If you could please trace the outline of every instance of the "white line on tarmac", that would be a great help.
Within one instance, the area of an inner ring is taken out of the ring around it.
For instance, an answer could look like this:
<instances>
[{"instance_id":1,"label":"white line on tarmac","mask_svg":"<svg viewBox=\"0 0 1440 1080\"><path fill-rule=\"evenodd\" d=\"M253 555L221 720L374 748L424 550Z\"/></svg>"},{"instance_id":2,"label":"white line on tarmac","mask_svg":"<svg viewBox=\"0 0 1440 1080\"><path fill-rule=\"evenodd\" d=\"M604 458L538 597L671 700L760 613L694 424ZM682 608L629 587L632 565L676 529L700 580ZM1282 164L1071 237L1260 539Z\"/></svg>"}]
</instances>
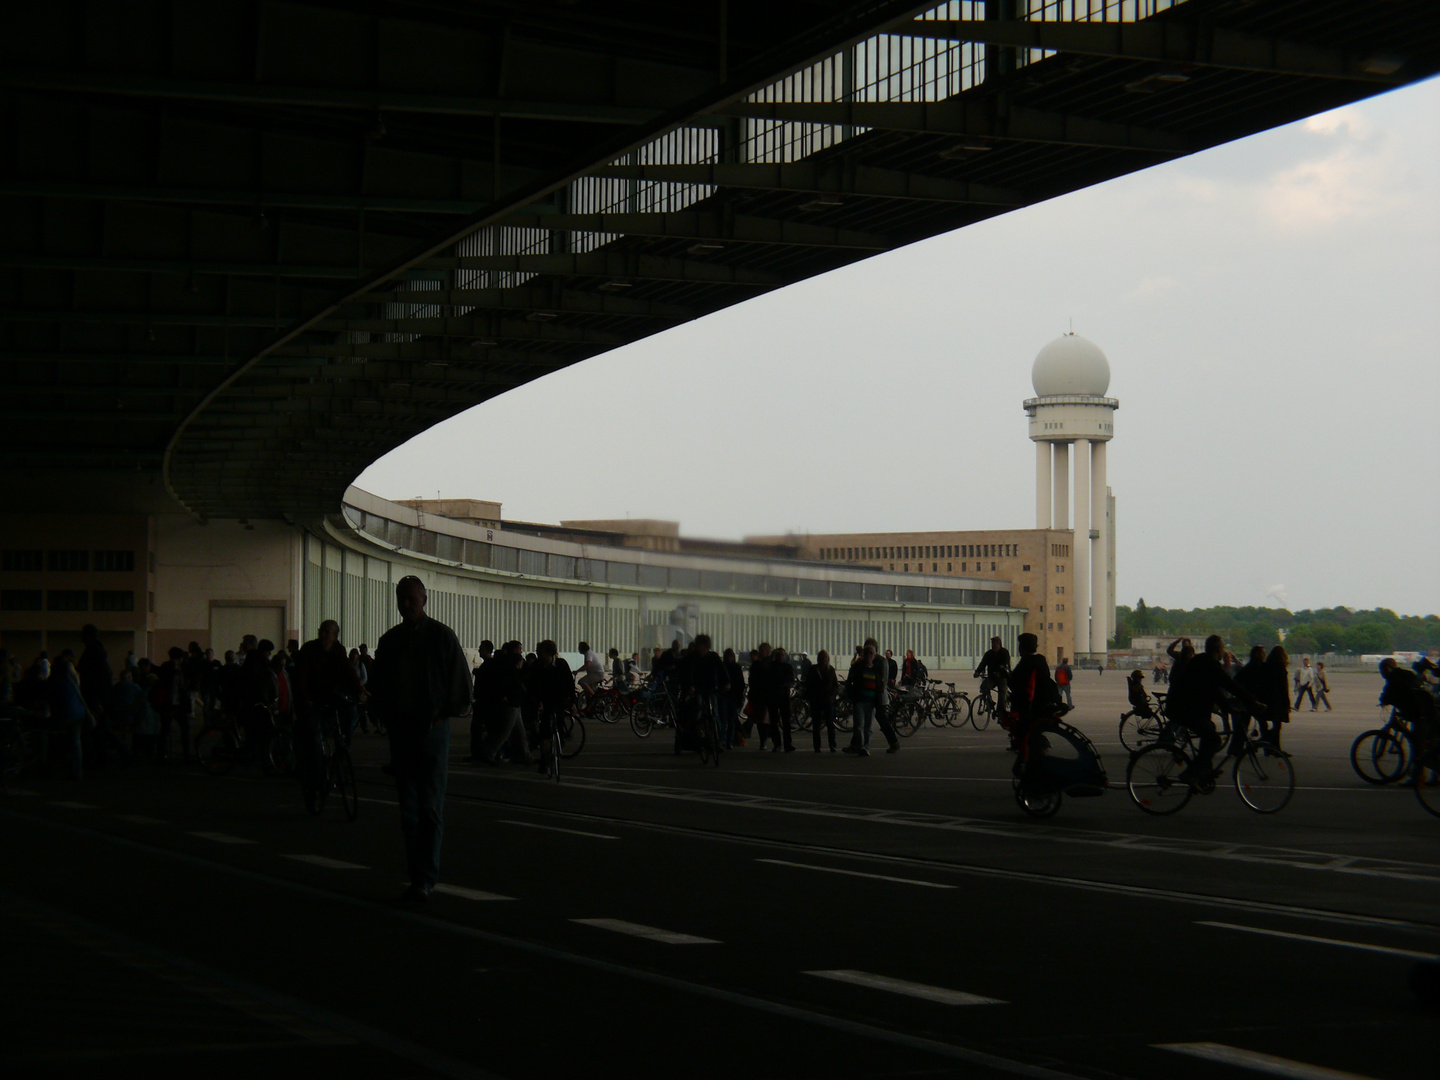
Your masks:
<instances>
[{"instance_id":1,"label":"white line on tarmac","mask_svg":"<svg viewBox=\"0 0 1440 1080\"><path fill-rule=\"evenodd\" d=\"M808 975L877 989L948 1005L960 1006L990 1004L1006 1004L1001 1000L949 989L851 970L818 970L802 972Z\"/></svg>"},{"instance_id":2,"label":"white line on tarmac","mask_svg":"<svg viewBox=\"0 0 1440 1080\"><path fill-rule=\"evenodd\" d=\"M806 864L777 859L759 858L755 861L770 864L850 876L943 889L955 889L954 885L929 881L863 872L819 865Z\"/></svg>"},{"instance_id":3,"label":"white line on tarmac","mask_svg":"<svg viewBox=\"0 0 1440 1080\"><path fill-rule=\"evenodd\" d=\"M1291 940L1324 944L1382 954L1402 956L1410 959L1427 960L1440 960L1440 955L1372 944L1274 930L1224 922L1201 920L1196 925L1214 927Z\"/></svg>"},{"instance_id":4,"label":"white line on tarmac","mask_svg":"<svg viewBox=\"0 0 1440 1080\"><path fill-rule=\"evenodd\" d=\"M619 836L577 830L510 819L496 819L496 824L507 824L586 837L610 840L618 840Z\"/></svg>"},{"instance_id":5,"label":"white line on tarmac","mask_svg":"<svg viewBox=\"0 0 1440 1080\"><path fill-rule=\"evenodd\" d=\"M259 843L257 841L218 832L198 831L189 831L189 835L219 843L239 845Z\"/></svg>"},{"instance_id":6,"label":"white line on tarmac","mask_svg":"<svg viewBox=\"0 0 1440 1080\"><path fill-rule=\"evenodd\" d=\"M1157 1049L1164 1049L1191 1056L1294 1080L1370 1080L1362 1075L1246 1050L1222 1044L1204 1042L1198 1043L1154 1044Z\"/></svg>"},{"instance_id":7,"label":"white line on tarmac","mask_svg":"<svg viewBox=\"0 0 1440 1080\"><path fill-rule=\"evenodd\" d=\"M338 869L369 869L362 865L317 855L303 854L285 854L280 857L292 860L311 864L327 868Z\"/></svg>"},{"instance_id":8,"label":"white line on tarmac","mask_svg":"<svg viewBox=\"0 0 1440 1080\"><path fill-rule=\"evenodd\" d=\"M590 919L570 919L571 922L608 930L619 933L669 944L720 944L718 940L660 929L616 919L600 918Z\"/></svg>"},{"instance_id":9,"label":"white line on tarmac","mask_svg":"<svg viewBox=\"0 0 1440 1080\"><path fill-rule=\"evenodd\" d=\"M170 823L165 820L138 814L123 814L117 816L118 820L122 820L130 823L148 825L166 825Z\"/></svg>"},{"instance_id":10,"label":"white line on tarmac","mask_svg":"<svg viewBox=\"0 0 1440 1080\"><path fill-rule=\"evenodd\" d=\"M433 888L434 892L455 896L476 901L509 901L515 898L454 885L442 884L436 884Z\"/></svg>"},{"instance_id":11,"label":"white line on tarmac","mask_svg":"<svg viewBox=\"0 0 1440 1080\"><path fill-rule=\"evenodd\" d=\"M71 801L67 801L51 800L48 805L62 808L78 810L93 810L100 808L94 805Z\"/></svg>"}]
</instances>

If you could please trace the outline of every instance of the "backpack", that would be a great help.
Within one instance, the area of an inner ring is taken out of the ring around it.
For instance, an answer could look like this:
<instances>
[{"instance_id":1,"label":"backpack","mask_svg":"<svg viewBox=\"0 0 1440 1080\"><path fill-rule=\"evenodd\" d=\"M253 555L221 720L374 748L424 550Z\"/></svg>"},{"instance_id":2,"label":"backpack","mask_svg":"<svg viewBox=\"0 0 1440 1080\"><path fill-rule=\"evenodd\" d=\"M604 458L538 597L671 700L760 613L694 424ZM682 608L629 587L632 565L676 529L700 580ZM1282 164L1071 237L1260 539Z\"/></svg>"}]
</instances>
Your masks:
<instances>
[{"instance_id":1,"label":"backpack","mask_svg":"<svg viewBox=\"0 0 1440 1080\"><path fill-rule=\"evenodd\" d=\"M1067 685L1071 682L1071 678L1069 669L1065 667L1061 667L1057 672L1056 677L1056 682L1061 686Z\"/></svg>"}]
</instances>

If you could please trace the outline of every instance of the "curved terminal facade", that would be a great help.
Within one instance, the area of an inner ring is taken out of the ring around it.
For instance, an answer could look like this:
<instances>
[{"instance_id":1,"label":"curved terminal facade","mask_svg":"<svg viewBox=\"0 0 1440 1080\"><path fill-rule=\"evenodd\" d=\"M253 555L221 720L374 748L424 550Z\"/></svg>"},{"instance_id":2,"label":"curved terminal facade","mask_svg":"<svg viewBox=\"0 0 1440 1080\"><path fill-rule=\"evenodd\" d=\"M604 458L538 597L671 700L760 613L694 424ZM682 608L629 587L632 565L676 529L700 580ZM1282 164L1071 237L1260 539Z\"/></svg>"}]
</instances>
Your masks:
<instances>
[{"instance_id":1,"label":"curved terminal facade","mask_svg":"<svg viewBox=\"0 0 1440 1080\"><path fill-rule=\"evenodd\" d=\"M972 664L997 634L1013 649L1024 624L1025 609L1012 606L1009 581L889 573L798 559L684 554L567 541L440 517L350 488L341 514L302 529L295 624L308 632L324 618L337 619L347 642L373 641L395 622L393 584L408 573L422 577L430 594L429 612L456 630L464 646L516 637L530 646L547 636L569 649L580 639L627 654L700 633L709 633L719 647L749 648L763 640L812 653L823 647L842 657L867 636L900 653L911 647L932 668Z\"/></svg>"}]
</instances>

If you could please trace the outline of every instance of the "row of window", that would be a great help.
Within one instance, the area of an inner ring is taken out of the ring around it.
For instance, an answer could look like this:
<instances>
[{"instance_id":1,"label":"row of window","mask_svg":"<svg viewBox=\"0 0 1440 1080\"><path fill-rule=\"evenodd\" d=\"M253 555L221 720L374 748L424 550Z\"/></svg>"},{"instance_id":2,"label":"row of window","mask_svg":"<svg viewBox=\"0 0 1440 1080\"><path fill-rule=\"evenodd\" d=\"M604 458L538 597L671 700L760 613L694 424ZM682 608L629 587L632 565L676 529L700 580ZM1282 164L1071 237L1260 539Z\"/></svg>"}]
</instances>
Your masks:
<instances>
[{"instance_id":1,"label":"row of window","mask_svg":"<svg viewBox=\"0 0 1440 1080\"><path fill-rule=\"evenodd\" d=\"M135 592L130 590L69 590L8 589L0 591L0 611L78 611L129 612L135 610Z\"/></svg>"},{"instance_id":2,"label":"row of window","mask_svg":"<svg viewBox=\"0 0 1440 1080\"><path fill-rule=\"evenodd\" d=\"M65 550L7 549L0 553L0 570L11 572L38 572L44 570L51 572L81 572L93 570L97 572L133 572L135 568L135 552L131 550Z\"/></svg>"},{"instance_id":3,"label":"row of window","mask_svg":"<svg viewBox=\"0 0 1440 1080\"><path fill-rule=\"evenodd\" d=\"M1069 550L1070 545L1065 544L1051 543L1051 555L1057 557L1068 557L1070 553Z\"/></svg>"},{"instance_id":4,"label":"row of window","mask_svg":"<svg viewBox=\"0 0 1440 1080\"><path fill-rule=\"evenodd\" d=\"M920 559L994 557L1013 557L1017 554L1018 544L970 544L966 545L935 545L860 547L822 547L820 556L822 560Z\"/></svg>"}]
</instances>

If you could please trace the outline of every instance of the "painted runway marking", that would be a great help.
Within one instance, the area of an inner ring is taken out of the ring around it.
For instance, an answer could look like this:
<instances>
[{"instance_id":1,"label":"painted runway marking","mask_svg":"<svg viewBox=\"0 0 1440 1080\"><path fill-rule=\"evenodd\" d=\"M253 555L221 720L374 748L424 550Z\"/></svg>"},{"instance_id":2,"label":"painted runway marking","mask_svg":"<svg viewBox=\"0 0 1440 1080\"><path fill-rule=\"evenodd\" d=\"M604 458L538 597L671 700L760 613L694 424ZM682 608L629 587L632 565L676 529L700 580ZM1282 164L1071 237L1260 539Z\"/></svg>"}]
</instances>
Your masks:
<instances>
[{"instance_id":1,"label":"painted runway marking","mask_svg":"<svg viewBox=\"0 0 1440 1080\"><path fill-rule=\"evenodd\" d=\"M1370 1080L1370 1078L1357 1074L1250 1051L1217 1043L1177 1043L1173 1044L1154 1044L1156 1048L1295 1080Z\"/></svg>"},{"instance_id":2,"label":"painted runway marking","mask_svg":"<svg viewBox=\"0 0 1440 1080\"><path fill-rule=\"evenodd\" d=\"M818 865L799 863L785 860L760 858L755 861L770 864L818 871L836 874L942 889L955 889L954 885L929 881L891 876Z\"/></svg>"},{"instance_id":3,"label":"painted runway marking","mask_svg":"<svg viewBox=\"0 0 1440 1080\"><path fill-rule=\"evenodd\" d=\"M513 825L542 830L600 839L613 840L618 840L619 836L584 831L510 819L496 819L496 823Z\"/></svg>"},{"instance_id":4,"label":"painted runway marking","mask_svg":"<svg viewBox=\"0 0 1440 1080\"><path fill-rule=\"evenodd\" d=\"M1199 925L1220 928L1285 939L1324 944L1383 954L1402 956L1407 958L1423 960L1440 960L1440 955L1417 951L1330 938L1267 929L1224 922L1200 920L1195 924Z\"/></svg>"},{"instance_id":5,"label":"painted runway marking","mask_svg":"<svg viewBox=\"0 0 1440 1080\"><path fill-rule=\"evenodd\" d=\"M433 888L433 892L451 895L476 901L509 901L515 898L454 885L442 884L436 884Z\"/></svg>"},{"instance_id":6,"label":"painted runway marking","mask_svg":"<svg viewBox=\"0 0 1440 1080\"><path fill-rule=\"evenodd\" d=\"M118 820L122 820L130 823L146 825L166 825L170 823L165 820L138 814L123 814L117 816Z\"/></svg>"},{"instance_id":7,"label":"painted runway marking","mask_svg":"<svg viewBox=\"0 0 1440 1080\"><path fill-rule=\"evenodd\" d=\"M258 843L257 841L218 832L198 831L189 831L189 835L219 843L241 845Z\"/></svg>"},{"instance_id":8,"label":"painted runway marking","mask_svg":"<svg viewBox=\"0 0 1440 1080\"><path fill-rule=\"evenodd\" d=\"M706 804L746 807L763 811L942 830L1022 840L1042 840L1059 843L1106 846L1118 850L1207 858L1341 874L1440 883L1440 864L1362 857L1294 849L1199 840L1185 841L1176 838L1086 830L1034 830L1027 826L984 819L921 813L892 816L892 811L756 795L741 796L571 774L570 784L580 788ZM997 783L1009 780L991 777Z\"/></svg>"},{"instance_id":9,"label":"painted runway marking","mask_svg":"<svg viewBox=\"0 0 1440 1080\"><path fill-rule=\"evenodd\" d=\"M99 809L98 806L79 802L52 800L48 805L64 808L78 810L92 810Z\"/></svg>"},{"instance_id":10,"label":"painted runway marking","mask_svg":"<svg viewBox=\"0 0 1440 1080\"><path fill-rule=\"evenodd\" d=\"M281 856L284 858L332 869L369 869L362 865L317 855L301 854L287 854Z\"/></svg>"},{"instance_id":11,"label":"painted runway marking","mask_svg":"<svg viewBox=\"0 0 1440 1080\"><path fill-rule=\"evenodd\" d=\"M616 919L600 918L596 919L573 919L569 921L628 935L669 944L717 944L722 943L714 939L665 930Z\"/></svg>"},{"instance_id":12,"label":"painted runway marking","mask_svg":"<svg viewBox=\"0 0 1440 1080\"><path fill-rule=\"evenodd\" d=\"M881 990L949 1005L961 1006L991 1004L1006 1004L1000 1000L945 988L932 986L853 970L818 970L802 972L808 975Z\"/></svg>"}]
</instances>

